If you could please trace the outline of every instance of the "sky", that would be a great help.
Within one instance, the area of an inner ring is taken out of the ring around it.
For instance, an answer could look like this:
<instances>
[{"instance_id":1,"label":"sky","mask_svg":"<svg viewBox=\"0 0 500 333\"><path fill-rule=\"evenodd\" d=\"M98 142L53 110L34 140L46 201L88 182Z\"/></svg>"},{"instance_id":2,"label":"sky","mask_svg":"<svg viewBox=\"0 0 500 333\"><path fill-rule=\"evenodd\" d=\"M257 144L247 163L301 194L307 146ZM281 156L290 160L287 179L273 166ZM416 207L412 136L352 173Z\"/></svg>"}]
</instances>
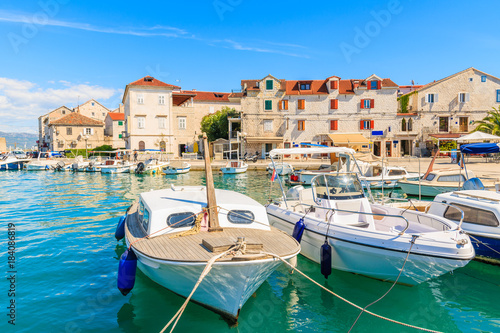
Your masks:
<instances>
[{"instance_id":1,"label":"sky","mask_svg":"<svg viewBox=\"0 0 500 333\"><path fill-rule=\"evenodd\" d=\"M111 109L118 108L126 85L149 74L164 82L181 86L185 90L191 89L226 92L239 89L241 79L260 79L269 74L281 79L323 79L335 75L345 79L364 79L372 74L391 79L399 85L425 84L473 67L495 76L500 76L498 24L498 11L500 4L497 0L469 1L412 0L352 1L266 1L252 0L163 1L25 0L3 0L0 4L0 131L38 133L37 118L60 106L74 107L92 98Z\"/></svg>"}]
</instances>

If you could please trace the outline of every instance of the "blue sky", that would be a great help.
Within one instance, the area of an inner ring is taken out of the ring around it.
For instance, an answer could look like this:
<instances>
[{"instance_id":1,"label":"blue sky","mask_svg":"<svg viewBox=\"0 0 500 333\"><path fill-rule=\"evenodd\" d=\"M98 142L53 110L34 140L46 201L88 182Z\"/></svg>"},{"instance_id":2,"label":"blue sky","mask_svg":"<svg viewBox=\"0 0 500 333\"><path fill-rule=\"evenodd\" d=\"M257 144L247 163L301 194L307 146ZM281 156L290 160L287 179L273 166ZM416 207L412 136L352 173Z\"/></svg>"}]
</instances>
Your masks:
<instances>
[{"instance_id":1,"label":"blue sky","mask_svg":"<svg viewBox=\"0 0 500 333\"><path fill-rule=\"evenodd\" d=\"M500 76L499 62L500 40L498 36L498 1L363 1L261 1L235 0L183 1L99 1L51 0L21 1L3 0L0 6L0 130L36 132L37 117L61 105L72 107L90 98L95 98L109 108L117 108L126 84L150 74L165 82L180 85L185 89L227 91L240 88L240 79L258 79L270 73L279 78L292 79L321 79L334 75L344 78L365 78L372 74L390 78L399 85L406 85L413 81L421 85L447 76L472 66L496 76Z\"/></svg>"}]
</instances>

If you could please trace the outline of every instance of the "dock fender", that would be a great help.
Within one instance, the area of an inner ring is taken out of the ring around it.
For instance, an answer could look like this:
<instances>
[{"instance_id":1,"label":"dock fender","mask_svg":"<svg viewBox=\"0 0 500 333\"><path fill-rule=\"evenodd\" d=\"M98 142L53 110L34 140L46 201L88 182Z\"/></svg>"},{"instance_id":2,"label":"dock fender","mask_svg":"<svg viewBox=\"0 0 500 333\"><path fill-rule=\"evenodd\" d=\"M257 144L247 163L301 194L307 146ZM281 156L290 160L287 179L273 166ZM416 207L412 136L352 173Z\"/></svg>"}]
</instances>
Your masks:
<instances>
[{"instance_id":1,"label":"dock fender","mask_svg":"<svg viewBox=\"0 0 500 333\"><path fill-rule=\"evenodd\" d=\"M121 217L120 217L115 233L115 237L118 241L124 238L125 234L125 223L127 215L128 214L126 214Z\"/></svg>"},{"instance_id":2,"label":"dock fender","mask_svg":"<svg viewBox=\"0 0 500 333\"><path fill-rule=\"evenodd\" d=\"M305 229L305 225L304 220L303 218L300 218L295 225L293 230L292 237L295 238L300 244L302 236Z\"/></svg>"},{"instance_id":3,"label":"dock fender","mask_svg":"<svg viewBox=\"0 0 500 333\"><path fill-rule=\"evenodd\" d=\"M320 252L320 256L321 274L325 276L325 278L329 278L327 277L331 274L332 268L332 249L330 245L326 239L324 243L321 247Z\"/></svg>"},{"instance_id":4,"label":"dock fender","mask_svg":"<svg viewBox=\"0 0 500 333\"><path fill-rule=\"evenodd\" d=\"M135 282L135 278L137 266L137 257L132 249L127 249L122 255L120 259L119 265L117 282L117 286L121 293L125 296L133 289Z\"/></svg>"}]
</instances>

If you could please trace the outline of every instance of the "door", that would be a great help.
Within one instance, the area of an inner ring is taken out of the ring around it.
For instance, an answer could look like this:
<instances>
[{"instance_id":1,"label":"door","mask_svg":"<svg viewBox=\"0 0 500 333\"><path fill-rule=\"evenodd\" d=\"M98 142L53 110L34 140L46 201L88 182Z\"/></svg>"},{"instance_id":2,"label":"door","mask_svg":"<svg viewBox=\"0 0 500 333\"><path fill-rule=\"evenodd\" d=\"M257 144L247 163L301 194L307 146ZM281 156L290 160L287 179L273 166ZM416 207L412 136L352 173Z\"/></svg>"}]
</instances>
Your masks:
<instances>
[{"instance_id":1,"label":"door","mask_svg":"<svg viewBox=\"0 0 500 333\"><path fill-rule=\"evenodd\" d=\"M386 157L392 157L392 141L386 141L385 145L386 147L385 146Z\"/></svg>"},{"instance_id":2,"label":"door","mask_svg":"<svg viewBox=\"0 0 500 333\"><path fill-rule=\"evenodd\" d=\"M379 141L375 141L373 144L373 154L376 156L381 156L381 142Z\"/></svg>"},{"instance_id":3,"label":"door","mask_svg":"<svg viewBox=\"0 0 500 333\"><path fill-rule=\"evenodd\" d=\"M139 141L138 147L139 145L139 150L145 150L145 142L143 141Z\"/></svg>"},{"instance_id":4,"label":"door","mask_svg":"<svg viewBox=\"0 0 500 333\"><path fill-rule=\"evenodd\" d=\"M412 141L410 140L401 140L401 155L411 155L411 148Z\"/></svg>"},{"instance_id":5,"label":"door","mask_svg":"<svg viewBox=\"0 0 500 333\"><path fill-rule=\"evenodd\" d=\"M459 117L459 132L463 133L467 133L468 131L468 117Z\"/></svg>"}]
</instances>

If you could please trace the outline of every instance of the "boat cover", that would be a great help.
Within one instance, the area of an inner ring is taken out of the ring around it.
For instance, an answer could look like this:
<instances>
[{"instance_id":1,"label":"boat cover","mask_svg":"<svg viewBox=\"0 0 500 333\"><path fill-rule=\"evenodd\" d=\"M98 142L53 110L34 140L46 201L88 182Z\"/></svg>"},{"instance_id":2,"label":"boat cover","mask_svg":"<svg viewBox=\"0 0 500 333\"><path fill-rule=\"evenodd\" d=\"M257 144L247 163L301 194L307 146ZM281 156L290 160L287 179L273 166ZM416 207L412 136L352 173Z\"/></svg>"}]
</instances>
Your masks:
<instances>
[{"instance_id":1,"label":"boat cover","mask_svg":"<svg viewBox=\"0 0 500 333\"><path fill-rule=\"evenodd\" d=\"M500 143L474 143L472 144L462 145L460 148L461 152L465 154L479 154L496 153L500 152Z\"/></svg>"}]
</instances>

